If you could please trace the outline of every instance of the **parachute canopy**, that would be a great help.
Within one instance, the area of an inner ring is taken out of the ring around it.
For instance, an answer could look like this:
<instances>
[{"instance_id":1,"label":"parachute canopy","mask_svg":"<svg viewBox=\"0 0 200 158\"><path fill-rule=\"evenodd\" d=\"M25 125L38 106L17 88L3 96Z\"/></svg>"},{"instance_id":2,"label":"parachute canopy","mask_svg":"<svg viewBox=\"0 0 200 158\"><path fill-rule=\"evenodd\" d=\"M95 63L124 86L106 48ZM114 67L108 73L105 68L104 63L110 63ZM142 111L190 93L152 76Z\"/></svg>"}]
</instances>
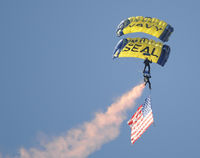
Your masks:
<instances>
[{"instance_id":1,"label":"parachute canopy","mask_svg":"<svg viewBox=\"0 0 200 158\"><path fill-rule=\"evenodd\" d=\"M147 58L148 60L158 64L162 66L164 66L168 59L170 52L170 48L168 45L164 45L160 42L157 42L151 39L143 38L139 38L129 38L121 39L116 46L115 49L113 57L114 58L129 57L145 59Z\"/></svg>"},{"instance_id":2,"label":"parachute canopy","mask_svg":"<svg viewBox=\"0 0 200 158\"><path fill-rule=\"evenodd\" d=\"M173 31L174 30L173 27L168 24L167 23L156 18L146 17L140 16L136 16L138 17L131 17L127 19L122 21L118 26L116 32L117 36L121 36L125 34L139 32L141 32L149 34L158 38L164 42L168 41L169 37Z\"/></svg>"}]
</instances>

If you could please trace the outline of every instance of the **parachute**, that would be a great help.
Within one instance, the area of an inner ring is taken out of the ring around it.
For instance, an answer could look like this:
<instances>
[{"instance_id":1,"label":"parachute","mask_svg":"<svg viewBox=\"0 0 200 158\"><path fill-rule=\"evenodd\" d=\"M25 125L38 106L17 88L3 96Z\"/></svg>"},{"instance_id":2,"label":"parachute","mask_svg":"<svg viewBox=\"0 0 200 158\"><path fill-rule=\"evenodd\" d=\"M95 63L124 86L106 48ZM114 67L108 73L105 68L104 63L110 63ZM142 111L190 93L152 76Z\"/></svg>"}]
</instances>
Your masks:
<instances>
[{"instance_id":1,"label":"parachute","mask_svg":"<svg viewBox=\"0 0 200 158\"><path fill-rule=\"evenodd\" d=\"M170 36L174 30L174 28L170 25L163 21L156 18L139 16L135 16L137 17L131 17L122 21L121 22L118 26L116 32L117 36L119 37L126 34L138 32L142 32L153 36L160 39L162 42L158 42L155 41L151 39L145 38L125 38L120 40L116 46L114 52L113 58L119 58L126 57L139 58L144 59L144 63L145 65L143 70L143 74L145 85L149 83L149 88L151 91L151 85L150 80L151 76L150 67L150 63L156 63L159 65L164 66L166 63L170 54L170 48L169 46L162 43L168 41Z\"/></svg>"},{"instance_id":2,"label":"parachute","mask_svg":"<svg viewBox=\"0 0 200 158\"><path fill-rule=\"evenodd\" d=\"M149 34L158 38L164 42L166 42L168 41L171 34L174 30L172 26L163 21L160 20L156 18L148 17L139 16L135 17L131 17L122 21L118 26L116 32L117 36L119 36L119 37L125 34L133 33L137 32L141 32Z\"/></svg>"},{"instance_id":3,"label":"parachute","mask_svg":"<svg viewBox=\"0 0 200 158\"><path fill-rule=\"evenodd\" d=\"M148 61L159 64L159 65L164 66L168 59L170 52L170 47L167 45L163 45L163 43L154 41L154 40L146 38L142 38L136 37L138 38L125 38L120 40L116 46L115 49L113 57L114 58L130 57L135 58L148 59Z\"/></svg>"}]
</instances>

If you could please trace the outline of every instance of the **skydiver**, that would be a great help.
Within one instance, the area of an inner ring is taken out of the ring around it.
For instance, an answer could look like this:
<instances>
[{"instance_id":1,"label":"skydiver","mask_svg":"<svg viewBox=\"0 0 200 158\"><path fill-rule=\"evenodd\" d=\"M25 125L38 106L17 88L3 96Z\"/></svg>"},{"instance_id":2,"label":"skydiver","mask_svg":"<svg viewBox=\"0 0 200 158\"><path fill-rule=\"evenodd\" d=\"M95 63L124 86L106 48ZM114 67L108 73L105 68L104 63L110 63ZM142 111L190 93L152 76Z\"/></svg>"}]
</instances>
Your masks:
<instances>
[{"instance_id":1,"label":"skydiver","mask_svg":"<svg viewBox=\"0 0 200 158\"><path fill-rule=\"evenodd\" d=\"M143 73L145 85L145 87L148 82L149 86L150 91L151 89L151 84L149 78L150 80L151 76L149 72L145 71Z\"/></svg>"},{"instance_id":2,"label":"skydiver","mask_svg":"<svg viewBox=\"0 0 200 158\"><path fill-rule=\"evenodd\" d=\"M147 57L144 61L145 66L143 72L144 74L146 70L147 67L148 69L148 71L147 71L150 75L150 63L152 63L152 61L148 60L148 59Z\"/></svg>"}]
</instances>

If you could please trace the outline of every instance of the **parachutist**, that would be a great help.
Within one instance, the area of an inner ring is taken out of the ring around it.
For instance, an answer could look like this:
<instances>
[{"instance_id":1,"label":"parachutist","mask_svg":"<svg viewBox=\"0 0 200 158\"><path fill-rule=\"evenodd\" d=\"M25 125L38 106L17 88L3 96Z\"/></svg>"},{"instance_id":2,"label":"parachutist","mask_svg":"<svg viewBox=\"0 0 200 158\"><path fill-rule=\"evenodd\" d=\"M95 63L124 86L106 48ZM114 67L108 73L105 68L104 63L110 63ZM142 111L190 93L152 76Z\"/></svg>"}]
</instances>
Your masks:
<instances>
[{"instance_id":1,"label":"parachutist","mask_svg":"<svg viewBox=\"0 0 200 158\"><path fill-rule=\"evenodd\" d=\"M151 83L149 79L151 78L151 76L149 72L145 71L143 73L145 85L145 87L148 82L149 86L150 91L151 89Z\"/></svg>"},{"instance_id":2,"label":"parachutist","mask_svg":"<svg viewBox=\"0 0 200 158\"><path fill-rule=\"evenodd\" d=\"M152 63L152 61L149 61L147 57L144 61L145 66L143 72L144 74L146 70L147 67L148 69L148 71L147 71L150 75L150 63Z\"/></svg>"},{"instance_id":3,"label":"parachutist","mask_svg":"<svg viewBox=\"0 0 200 158\"><path fill-rule=\"evenodd\" d=\"M143 79L148 81L145 82L145 87L147 83L149 84L149 88L151 91L151 81L150 83L149 79Z\"/></svg>"},{"instance_id":4,"label":"parachutist","mask_svg":"<svg viewBox=\"0 0 200 158\"><path fill-rule=\"evenodd\" d=\"M143 72L144 79L145 85L145 87L148 82L149 86L150 91L151 89L151 84L149 79L151 78L150 71L150 63L152 63L152 61L148 60L148 59L147 57L144 61L145 66ZM148 70L145 69L148 68Z\"/></svg>"}]
</instances>

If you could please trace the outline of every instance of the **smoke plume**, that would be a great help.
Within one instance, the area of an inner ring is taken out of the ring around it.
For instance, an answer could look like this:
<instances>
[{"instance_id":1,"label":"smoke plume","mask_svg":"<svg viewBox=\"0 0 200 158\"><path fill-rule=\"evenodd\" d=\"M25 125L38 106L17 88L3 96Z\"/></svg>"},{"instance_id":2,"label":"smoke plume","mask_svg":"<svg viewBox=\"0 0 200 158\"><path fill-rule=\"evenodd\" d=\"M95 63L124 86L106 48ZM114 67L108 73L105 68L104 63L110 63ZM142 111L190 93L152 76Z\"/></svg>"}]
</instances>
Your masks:
<instances>
[{"instance_id":1,"label":"smoke plume","mask_svg":"<svg viewBox=\"0 0 200 158\"><path fill-rule=\"evenodd\" d=\"M144 84L142 83L129 91L122 96L115 102L111 105L110 105L105 113L96 113L95 117L92 121L83 123L84 124L77 128L69 130L65 136L56 137L55 139L45 144L41 145L41 149L33 148L28 149L20 148L19 158L85 158L95 151L101 148L102 145L114 139L119 135L119 131L121 123L126 119L126 111L129 109L134 107L135 100L140 97L144 88Z\"/></svg>"}]
</instances>

